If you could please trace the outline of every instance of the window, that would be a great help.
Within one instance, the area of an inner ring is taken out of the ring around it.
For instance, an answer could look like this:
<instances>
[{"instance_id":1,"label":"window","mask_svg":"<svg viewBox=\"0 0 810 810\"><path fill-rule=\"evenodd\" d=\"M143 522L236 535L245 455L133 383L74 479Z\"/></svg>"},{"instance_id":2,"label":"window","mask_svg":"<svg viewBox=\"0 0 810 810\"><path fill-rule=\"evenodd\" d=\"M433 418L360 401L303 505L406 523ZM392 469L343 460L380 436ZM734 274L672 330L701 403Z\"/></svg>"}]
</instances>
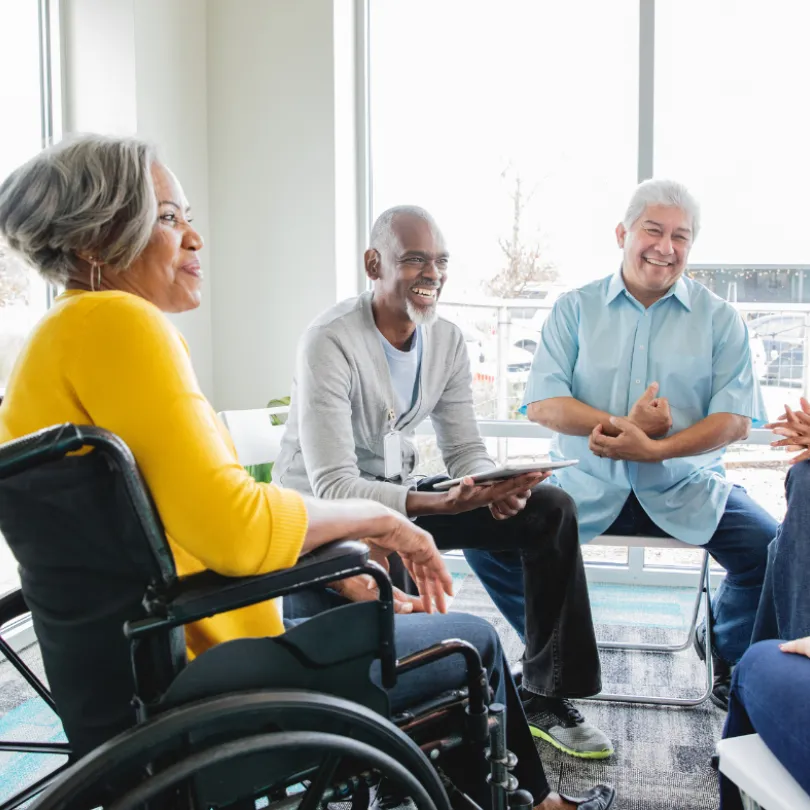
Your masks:
<instances>
[{"instance_id":1,"label":"window","mask_svg":"<svg viewBox=\"0 0 810 810\"><path fill-rule=\"evenodd\" d=\"M691 187L703 208L703 228L691 255L690 275L738 307L749 327L755 369L771 419L810 388L810 359L806 351L810 321L810 232L807 227L810 151L807 146L805 33L810 29L810 5L804 0L617 0L607 3L557 3L517 0L480 4L443 0L369 0L369 105L371 218L393 204L414 203L431 210L447 237L452 260L441 312L477 337L467 341L478 418L515 419L544 319L560 293L612 272L621 262L613 233L637 181L653 175L676 177ZM784 505L780 498L785 459L761 446L731 449L728 474L781 517ZM546 449L538 439L493 440L489 450L502 461L535 456ZM437 472L443 464L434 446L422 439L423 472Z\"/></svg>"},{"instance_id":2,"label":"window","mask_svg":"<svg viewBox=\"0 0 810 810\"><path fill-rule=\"evenodd\" d=\"M546 315L559 293L612 272L620 259L613 232L636 181L650 175L677 177L691 187L703 206L703 229L691 255L690 275L737 306L750 326L755 367L771 416L800 392L810 393L810 360L804 350L810 319L810 235L805 225L810 168L806 139L804 35L810 28L810 5L803 0L716 0L618 0L612 3L558 4L510 0L495 5L460 4L453 0L370 0L370 139L372 216L397 203L418 203L432 212L444 231L451 251L450 277L444 296L444 314L484 336L473 363L479 417L515 418L525 382L527 364ZM791 319L790 332L776 341L768 325L773 318Z\"/></svg>"},{"instance_id":3,"label":"window","mask_svg":"<svg viewBox=\"0 0 810 810\"><path fill-rule=\"evenodd\" d=\"M32 156L52 139L51 53L47 35L51 4L42 0L0 0L0 107L4 124L0 129L0 180L17 166ZM47 289L43 282L0 243L0 391L4 388L17 354L28 332L47 307Z\"/></svg>"},{"instance_id":4,"label":"window","mask_svg":"<svg viewBox=\"0 0 810 810\"><path fill-rule=\"evenodd\" d=\"M637 175L638 3L633 0L588 4L589 25L583 27L578 4L509 0L495 4L461 4L453 0L372 0L370 11L370 110L373 216L394 204L419 203L433 213L448 238L453 263L447 297L460 298L487 293L509 261L506 251L531 253L536 262L517 290L501 283L499 289L541 305L556 281L568 286L603 275L615 266L618 256L611 228Z\"/></svg>"},{"instance_id":5,"label":"window","mask_svg":"<svg viewBox=\"0 0 810 810\"><path fill-rule=\"evenodd\" d=\"M54 119L58 120L58 94L51 89L60 87L53 72L59 63L55 44L59 38L51 33L58 10L50 0L0 0L0 109L3 125L0 129L0 181L12 170L54 139ZM47 307L49 291L41 279L0 244L0 395L5 387L11 369L28 332ZM16 565L0 536L0 594L6 592L17 583Z\"/></svg>"},{"instance_id":6,"label":"window","mask_svg":"<svg viewBox=\"0 0 810 810\"><path fill-rule=\"evenodd\" d=\"M800 224L809 213L806 189L810 183L810 154L807 143L808 115L804 99L809 71L806 56L806 35L810 27L810 5L803 0L775 0L766 4L753 0L657 0L655 14L655 173L676 177L689 184L701 202L705 226L691 253L693 263L760 265L810 265L810 232ZM766 282L759 294L766 300L769 292Z\"/></svg>"},{"instance_id":7,"label":"window","mask_svg":"<svg viewBox=\"0 0 810 810\"><path fill-rule=\"evenodd\" d=\"M454 0L372 0L370 7L370 113L373 217L392 205L414 202L430 210L445 231L452 259L443 313L482 337L472 357L479 417L515 417L532 358L528 346L537 342L542 319L559 292L611 272L619 258L612 229L637 178L638 4L635 0L589 5L589 26L581 26L581 9L574 4L511 0L494 5L460 4ZM495 338L505 328L514 329L515 339L504 344ZM506 309L479 304L498 298L511 299ZM560 36L561 31L576 32L575 40ZM507 375L506 385L499 388L499 376Z\"/></svg>"}]
</instances>

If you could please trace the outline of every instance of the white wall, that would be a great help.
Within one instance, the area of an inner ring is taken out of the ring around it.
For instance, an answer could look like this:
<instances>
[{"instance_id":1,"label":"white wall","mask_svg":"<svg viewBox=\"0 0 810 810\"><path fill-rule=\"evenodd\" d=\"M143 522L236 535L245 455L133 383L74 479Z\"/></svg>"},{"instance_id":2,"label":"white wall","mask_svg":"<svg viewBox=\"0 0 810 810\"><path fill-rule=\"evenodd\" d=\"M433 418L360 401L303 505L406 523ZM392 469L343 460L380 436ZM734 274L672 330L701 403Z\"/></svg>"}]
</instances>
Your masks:
<instances>
[{"instance_id":1,"label":"white wall","mask_svg":"<svg viewBox=\"0 0 810 810\"><path fill-rule=\"evenodd\" d=\"M135 73L137 133L158 145L161 157L179 178L191 206L195 225L205 240L210 233L208 172L207 93L207 23L206 0L134 0ZM172 317L189 344L194 366L203 391L209 398L214 396L211 314L211 278L214 274L210 245L200 255L206 287L201 306L195 311Z\"/></svg>"},{"instance_id":2,"label":"white wall","mask_svg":"<svg viewBox=\"0 0 810 810\"><path fill-rule=\"evenodd\" d=\"M61 6L64 132L98 132L121 135L131 135L136 131L135 66L135 45L132 0L63 0Z\"/></svg>"},{"instance_id":3,"label":"white wall","mask_svg":"<svg viewBox=\"0 0 810 810\"><path fill-rule=\"evenodd\" d=\"M350 181L342 180L338 191L335 110L336 83L334 44L336 15L352 4L336 0L209 0L208 82L210 197L212 260L215 267L213 309L214 359L216 399L218 408L260 407L271 398L289 393L297 338L313 317L337 300L337 223L341 206L355 206ZM343 282L342 295L352 294L357 286Z\"/></svg>"}]
</instances>

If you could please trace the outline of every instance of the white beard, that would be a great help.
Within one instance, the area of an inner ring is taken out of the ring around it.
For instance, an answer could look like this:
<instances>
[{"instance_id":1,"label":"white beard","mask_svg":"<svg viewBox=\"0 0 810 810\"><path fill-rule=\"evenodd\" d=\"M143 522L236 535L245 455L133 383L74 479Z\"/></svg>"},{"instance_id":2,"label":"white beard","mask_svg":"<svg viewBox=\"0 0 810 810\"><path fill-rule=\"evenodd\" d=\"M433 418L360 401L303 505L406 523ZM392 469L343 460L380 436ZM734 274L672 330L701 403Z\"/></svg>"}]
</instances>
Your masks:
<instances>
[{"instance_id":1,"label":"white beard","mask_svg":"<svg viewBox=\"0 0 810 810\"><path fill-rule=\"evenodd\" d=\"M437 307L435 302L428 307L424 308L417 308L410 300L406 300L406 311L411 321L418 326L431 324L438 318Z\"/></svg>"}]
</instances>

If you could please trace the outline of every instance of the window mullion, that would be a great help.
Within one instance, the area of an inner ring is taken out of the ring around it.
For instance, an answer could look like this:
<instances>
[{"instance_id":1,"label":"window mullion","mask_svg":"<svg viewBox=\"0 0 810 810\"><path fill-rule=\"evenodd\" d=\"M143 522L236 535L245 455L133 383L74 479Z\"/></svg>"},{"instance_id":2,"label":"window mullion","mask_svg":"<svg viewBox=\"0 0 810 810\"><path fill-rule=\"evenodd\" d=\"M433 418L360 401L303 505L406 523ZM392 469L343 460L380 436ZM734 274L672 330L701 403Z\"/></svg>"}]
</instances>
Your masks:
<instances>
[{"instance_id":1,"label":"window mullion","mask_svg":"<svg viewBox=\"0 0 810 810\"><path fill-rule=\"evenodd\" d=\"M654 93L655 71L655 0L639 0L639 99L638 122L638 181L640 182L653 176L654 166Z\"/></svg>"}]
</instances>

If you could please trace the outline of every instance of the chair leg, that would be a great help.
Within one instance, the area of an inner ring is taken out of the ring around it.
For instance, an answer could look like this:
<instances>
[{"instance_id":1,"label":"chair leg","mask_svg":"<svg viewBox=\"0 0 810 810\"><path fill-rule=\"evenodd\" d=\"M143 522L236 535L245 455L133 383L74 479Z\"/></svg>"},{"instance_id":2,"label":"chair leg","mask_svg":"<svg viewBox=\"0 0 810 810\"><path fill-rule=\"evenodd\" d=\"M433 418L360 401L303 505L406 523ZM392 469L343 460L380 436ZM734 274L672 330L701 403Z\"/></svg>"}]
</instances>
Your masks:
<instances>
[{"instance_id":1,"label":"chair leg","mask_svg":"<svg viewBox=\"0 0 810 810\"><path fill-rule=\"evenodd\" d=\"M692 707L700 705L706 701L711 693L713 682L713 668L710 627L711 619L709 555L704 551L701 569L690 627L685 642L673 645L620 642L599 642L598 647L605 649L615 649L631 651L664 652L677 652L687 649L693 641L697 626L701 601L703 601L707 625L706 660L705 664L706 676L706 685L702 694L695 698L686 698L650 696L630 694L601 693L588 699L615 702L624 702L657 705Z\"/></svg>"}]
</instances>

